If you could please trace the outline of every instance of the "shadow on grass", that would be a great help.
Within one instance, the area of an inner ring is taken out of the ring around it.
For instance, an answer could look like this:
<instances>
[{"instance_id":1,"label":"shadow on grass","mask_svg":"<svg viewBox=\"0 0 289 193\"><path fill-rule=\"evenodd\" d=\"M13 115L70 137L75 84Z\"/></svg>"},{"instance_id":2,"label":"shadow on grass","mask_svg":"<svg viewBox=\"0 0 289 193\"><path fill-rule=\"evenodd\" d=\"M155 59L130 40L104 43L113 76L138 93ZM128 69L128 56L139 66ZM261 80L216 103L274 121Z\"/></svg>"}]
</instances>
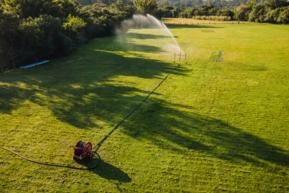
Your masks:
<instances>
[{"instance_id":1,"label":"shadow on grass","mask_svg":"<svg viewBox=\"0 0 289 193\"><path fill-rule=\"evenodd\" d=\"M164 148L174 151L184 152L188 150L197 151L222 159L234 162L248 162L260 166L264 166L268 164L273 164L285 166L289 167L289 152L283 150L275 146L268 143L262 139L217 119L212 118L189 112L186 110L177 110L181 108L175 104L173 105L163 101L152 99L150 103L136 116L131 120L129 120L124 129L124 132L129 135L136 138L145 138L149 139L154 143Z\"/></svg>"},{"instance_id":2,"label":"shadow on grass","mask_svg":"<svg viewBox=\"0 0 289 193\"><path fill-rule=\"evenodd\" d=\"M170 39L171 37L167 35L163 35L147 34L143 34L130 32L126 35L128 39L129 38L142 39Z\"/></svg>"},{"instance_id":3,"label":"shadow on grass","mask_svg":"<svg viewBox=\"0 0 289 193\"><path fill-rule=\"evenodd\" d=\"M0 112L5 113L10 113L12 109L14 109L18 108L23 100L27 99L27 97L34 93L32 93L28 90L20 88L16 86L14 86L0 85Z\"/></svg>"},{"instance_id":4,"label":"shadow on grass","mask_svg":"<svg viewBox=\"0 0 289 193\"><path fill-rule=\"evenodd\" d=\"M111 122L113 117L126 112L134 104L142 99L151 90L142 90L135 87L127 86L120 82L116 82L110 79L119 76L137 77L147 79L155 78L157 79L161 78L166 74L170 74L181 75L185 74L185 69L177 68L169 63L137 57L124 57L121 55L109 52L88 49L83 52L85 56L73 60L73 64L67 66L64 64L58 65L56 69L52 67L48 69L40 71L36 69L32 69L18 79L13 80L8 80L7 83L21 84L27 86L27 91L16 86L9 86L1 87L1 105L0 112L8 113L17 108L23 101L27 99L42 106L46 106L50 108L56 117L60 120L68 123L76 127L85 129L99 126L97 123L99 119ZM10 77L1 77L0 81L5 83L5 79Z\"/></svg>"},{"instance_id":5,"label":"shadow on grass","mask_svg":"<svg viewBox=\"0 0 289 193\"><path fill-rule=\"evenodd\" d=\"M89 160L77 161L78 164L82 165L87 168L94 168L88 171L92 172L101 177L108 180L114 180L123 183L127 183L132 181L132 180L127 173L126 173L119 168L108 163L99 158L94 158L93 160Z\"/></svg>"},{"instance_id":6,"label":"shadow on grass","mask_svg":"<svg viewBox=\"0 0 289 193\"><path fill-rule=\"evenodd\" d=\"M108 51L95 50L95 45L79 51L78 57L72 57L68 60L53 66L45 66L24 72L12 80L10 74L0 77L0 83L21 84L26 86L27 90L14 86L1 86L1 113L7 113L19 107L24 100L29 100L34 103L49 108L57 119L82 129L90 129L100 126L101 122L113 122L118 121L122 118L140 101L144 99L149 91L138 88L137 83L115 81L114 78L120 76L143 78L148 80L155 78L155 83L166 74L182 76L186 74L186 69L176 68L170 63L138 57L128 57ZM188 151L199 151L205 154L233 162L246 162L261 166L273 164L289 167L289 153L268 143L262 139L217 119L193 113L190 108L183 105L174 104L158 98L154 95L142 109L124 125L121 131L132 137L139 139L144 138L164 149L181 152ZM129 181L129 177L122 171L104 162L100 164L100 169L94 172L108 179L116 178L123 181ZM101 45L97 49L103 48Z\"/></svg>"},{"instance_id":7,"label":"shadow on grass","mask_svg":"<svg viewBox=\"0 0 289 193\"><path fill-rule=\"evenodd\" d=\"M161 48L156 46L148 45L144 45L136 44L132 42L127 42L126 37L122 39L119 39L119 42L114 43L113 46L110 45L102 47L97 47L101 50L99 51L129 51L140 52L153 53L160 52L161 50Z\"/></svg>"}]
</instances>

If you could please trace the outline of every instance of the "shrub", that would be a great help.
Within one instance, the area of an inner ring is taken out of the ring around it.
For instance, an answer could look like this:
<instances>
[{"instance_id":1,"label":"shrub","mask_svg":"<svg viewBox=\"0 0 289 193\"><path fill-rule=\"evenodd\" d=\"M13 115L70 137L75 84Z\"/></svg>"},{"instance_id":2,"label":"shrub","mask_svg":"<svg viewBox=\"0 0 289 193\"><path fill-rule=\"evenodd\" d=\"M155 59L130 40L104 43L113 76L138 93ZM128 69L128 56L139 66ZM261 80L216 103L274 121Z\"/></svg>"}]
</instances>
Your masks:
<instances>
[{"instance_id":1,"label":"shrub","mask_svg":"<svg viewBox=\"0 0 289 193\"><path fill-rule=\"evenodd\" d=\"M85 29L87 37L92 38L97 36L101 36L108 35L114 33L115 29L123 19L130 17L132 14L131 7L119 7L112 5L108 6L103 4L92 4L94 5L85 6L80 9L80 14L81 16L87 24L86 29Z\"/></svg>"},{"instance_id":2,"label":"shrub","mask_svg":"<svg viewBox=\"0 0 289 193\"><path fill-rule=\"evenodd\" d=\"M70 38L75 40L76 42L80 42L80 43L85 41L86 40L84 34L84 28L85 28L87 24L86 23L83 19L76 16L69 15L63 24L64 25L62 25L66 33Z\"/></svg>"},{"instance_id":3,"label":"shrub","mask_svg":"<svg viewBox=\"0 0 289 193\"><path fill-rule=\"evenodd\" d=\"M63 51L64 46L60 44L65 42L64 41L60 41L60 37L65 38L63 33L60 19L51 16L43 15L40 16L35 18L28 18L22 21L19 26L19 34L18 39L19 39L17 47L18 47L19 56L18 61L22 63L24 62L28 62L50 57L61 51L63 53L64 53L71 48L67 47Z\"/></svg>"},{"instance_id":4,"label":"shrub","mask_svg":"<svg viewBox=\"0 0 289 193\"><path fill-rule=\"evenodd\" d=\"M157 4L156 0L133 0L133 2L138 12L143 14L150 13L155 13L155 12L157 9Z\"/></svg>"},{"instance_id":5,"label":"shrub","mask_svg":"<svg viewBox=\"0 0 289 193\"><path fill-rule=\"evenodd\" d=\"M281 9L279 8L271 10L266 14L265 20L266 22L273 23L278 23L278 20Z\"/></svg>"},{"instance_id":6,"label":"shrub","mask_svg":"<svg viewBox=\"0 0 289 193\"><path fill-rule=\"evenodd\" d=\"M0 71L2 71L6 69L11 67L15 67L17 54L15 48L14 43L17 42L16 35L17 37L17 28L19 24L18 18L14 15L4 14L2 10L0 8Z\"/></svg>"},{"instance_id":7,"label":"shrub","mask_svg":"<svg viewBox=\"0 0 289 193\"><path fill-rule=\"evenodd\" d=\"M103 4L96 4L84 7L79 5L75 0L0 0L0 70L9 68L26 63L29 63L38 60L54 57L61 56L68 53L72 49L79 44L97 36L103 36L112 34L116 26L125 18L129 17L134 11L133 7L122 4L113 4L109 5Z\"/></svg>"},{"instance_id":8,"label":"shrub","mask_svg":"<svg viewBox=\"0 0 289 193\"><path fill-rule=\"evenodd\" d=\"M262 4L259 4L255 6L252 10L249 15L249 21L260 22L264 22L266 17L266 13L270 10L269 9L266 5Z\"/></svg>"},{"instance_id":9,"label":"shrub","mask_svg":"<svg viewBox=\"0 0 289 193\"><path fill-rule=\"evenodd\" d=\"M191 8L187 8L185 9L180 13L180 17L185 18L191 18L193 14L193 9Z\"/></svg>"},{"instance_id":10,"label":"shrub","mask_svg":"<svg viewBox=\"0 0 289 193\"><path fill-rule=\"evenodd\" d=\"M222 10L218 10L217 13L218 16L226 16L230 18L230 20L233 19L234 15L234 12L228 9L220 9Z\"/></svg>"},{"instance_id":11,"label":"shrub","mask_svg":"<svg viewBox=\"0 0 289 193\"><path fill-rule=\"evenodd\" d=\"M249 15L251 11L251 7L246 5L242 5L238 6L235 10L235 17L237 20L244 21L248 21L249 19Z\"/></svg>"},{"instance_id":12,"label":"shrub","mask_svg":"<svg viewBox=\"0 0 289 193\"><path fill-rule=\"evenodd\" d=\"M278 23L289 24L289 6L281 10L279 16L277 20Z\"/></svg>"}]
</instances>

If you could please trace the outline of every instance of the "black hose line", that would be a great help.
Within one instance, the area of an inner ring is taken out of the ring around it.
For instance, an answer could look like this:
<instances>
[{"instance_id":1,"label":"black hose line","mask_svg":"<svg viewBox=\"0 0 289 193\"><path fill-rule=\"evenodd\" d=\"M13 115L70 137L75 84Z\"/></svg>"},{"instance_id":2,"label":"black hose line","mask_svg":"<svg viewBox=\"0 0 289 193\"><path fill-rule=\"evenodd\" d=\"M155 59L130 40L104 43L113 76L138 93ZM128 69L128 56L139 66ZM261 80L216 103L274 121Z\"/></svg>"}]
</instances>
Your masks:
<instances>
[{"instance_id":1,"label":"black hose line","mask_svg":"<svg viewBox=\"0 0 289 193\"><path fill-rule=\"evenodd\" d=\"M77 170L91 170L96 168L98 166L86 167L88 168L81 167L77 167L69 165L67 165L56 163L45 162L32 159L33 158L26 157L18 153L17 152L7 148L3 147L0 146L0 149L4 150L18 157L23 160L25 160L32 163L36 164L41 165L52 167L65 168ZM97 154L99 158L100 161L100 156Z\"/></svg>"},{"instance_id":2,"label":"black hose line","mask_svg":"<svg viewBox=\"0 0 289 193\"><path fill-rule=\"evenodd\" d=\"M133 108L121 121L117 123L109 133L102 138L99 143L97 143L94 149L96 150L93 152L97 152L101 147L104 142L127 120L139 109L161 85L166 81L169 75L166 75L158 84L153 90L151 90L149 94Z\"/></svg>"}]
</instances>

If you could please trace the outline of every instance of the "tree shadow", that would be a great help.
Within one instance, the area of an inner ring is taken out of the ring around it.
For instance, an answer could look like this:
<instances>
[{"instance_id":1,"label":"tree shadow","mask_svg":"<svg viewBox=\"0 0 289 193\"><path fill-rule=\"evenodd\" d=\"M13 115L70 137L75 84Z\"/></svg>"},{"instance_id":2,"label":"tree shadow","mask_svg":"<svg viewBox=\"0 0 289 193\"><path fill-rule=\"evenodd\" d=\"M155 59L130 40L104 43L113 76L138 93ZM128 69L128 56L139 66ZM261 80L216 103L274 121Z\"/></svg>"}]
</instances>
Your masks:
<instances>
[{"instance_id":1,"label":"tree shadow","mask_svg":"<svg viewBox=\"0 0 289 193\"><path fill-rule=\"evenodd\" d=\"M11 110L19 108L19 107L24 99L25 100L32 94L33 94L30 90L17 87L18 86L4 85L0 85L0 113L10 113L11 111Z\"/></svg>"},{"instance_id":2,"label":"tree shadow","mask_svg":"<svg viewBox=\"0 0 289 193\"><path fill-rule=\"evenodd\" d=\"M152 102L142 109L140 113L132 119L128 121L124 128L124 132L129 135L136 138L145 138L162 147L173 151L184 152L188 150L197 151L222 159L234 162L248 162L258 166L268 166L269 164L273 164L289 167L289 152L268 143L264 140L240 129L228 124L224 121L194 113L192 113L187 110L177 110L183 107L181 107L176 104L170 104L165 101L155 99L151 99Z\"/></svg>"},{"instance_id":3,"label":"tree shadow","mask_svg":"<svg viewBox=\"0 0 289 193\"><path fill-rule=\"evenodd\" d=\"M165 74L183 74L187 71L181 68L177 68L171 64L157 60L148 59L137 57L127 57L107 51L91 50L84 50L86 57L75 59L76 64L69 67L64 65L58 66L58 70L53 69L46 71L37 72L33 73L33 70L19 79L12 80L6 77L0 77L0 82L5 83L20 83L28 89L22 89L16 86L5 86L0 87L1 91L1 105L0 112L7 113L11 112L13 109L17 109L23 101L28 99L33 102L42 106L47 106L60 121L66 122L78 128L90 128L98 126L97 119L99 119L110 122L118 113L118 109L123 109L120 114L125 112L131 107L128 105L141 100L149 91L140 90L134 87L124 86L123 83L110 81L115 77L120 76L129 76L149 79L154 78L159 79Z\"/></svg>"},{"instance_id":4,"label":"tree shadow","mask_svg":"<svg viewBox=\"0 0 289 193\"><path fill-rule=\"evenodd\" d=\"M153 53L159 53L161 50L161 48L157 46L149 45L143 45L134 43L130 37L129 41L128 42L128 37L126 36L121 37L123 38L115 39L115 41L112 46L111 44L106 45L98 46L98 50L101 51L113 51L111 52L119 51L132 51L136 52Z\"/></svg>"},{"instance_id":5,"label":"tree shadow","mask_svg":"<svg viewBox=\"0 0 289 193\"><path fill-rule=\"evenodd\" d=\"M170 39L171 37L167 35L163 35L149 34L143 34L130 32L126 34L127 39L128 38L141 39Z\"/></svg>"},{"instance_id":6,"label":"tree shadow","mask_svg":"<svg viewBox=\"0 0 289 193\"><path fill-rule=\"evenodd\" d=\"M132 180L128 174L123 171L119 168L110 164L99 158L94 158L91 160L75 161L79 164L85 167L86 168L93 168L88 170L94 173L102 178L109 180L113 180L117 181L121 183L127 183L132 181Z\"/></svg>"}]
</instances>

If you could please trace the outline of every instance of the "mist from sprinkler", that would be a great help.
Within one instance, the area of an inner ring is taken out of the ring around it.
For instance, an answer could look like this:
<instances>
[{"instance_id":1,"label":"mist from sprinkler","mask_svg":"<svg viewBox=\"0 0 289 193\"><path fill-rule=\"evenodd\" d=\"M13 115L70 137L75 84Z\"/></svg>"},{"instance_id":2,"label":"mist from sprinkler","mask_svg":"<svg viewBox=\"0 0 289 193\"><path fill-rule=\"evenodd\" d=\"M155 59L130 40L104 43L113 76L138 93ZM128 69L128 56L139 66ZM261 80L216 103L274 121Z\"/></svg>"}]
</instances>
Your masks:
<instances>
[{"instance_id":1,"label":"mist from sprinkler","mask_svg":"<svg viewBox=\"0 0 289 193\"><path fill-rule=\"evenodd\" d=\"M162 44L162 50L166 51L167 52L171 55L173 55L173 59L174 63L178 60L179 61L186 57L185 53L178 43L176 39L172 33L165 24L153 16L149 14L144 15L136 14L130 19L124 20L116 31L117 35L119 35L120 38L122 34L126 34L130 29L151 29L149 28L155 29L159 29L161 33L165 35L169 41L170 42Z\"/></svg>"}]
</instances>

